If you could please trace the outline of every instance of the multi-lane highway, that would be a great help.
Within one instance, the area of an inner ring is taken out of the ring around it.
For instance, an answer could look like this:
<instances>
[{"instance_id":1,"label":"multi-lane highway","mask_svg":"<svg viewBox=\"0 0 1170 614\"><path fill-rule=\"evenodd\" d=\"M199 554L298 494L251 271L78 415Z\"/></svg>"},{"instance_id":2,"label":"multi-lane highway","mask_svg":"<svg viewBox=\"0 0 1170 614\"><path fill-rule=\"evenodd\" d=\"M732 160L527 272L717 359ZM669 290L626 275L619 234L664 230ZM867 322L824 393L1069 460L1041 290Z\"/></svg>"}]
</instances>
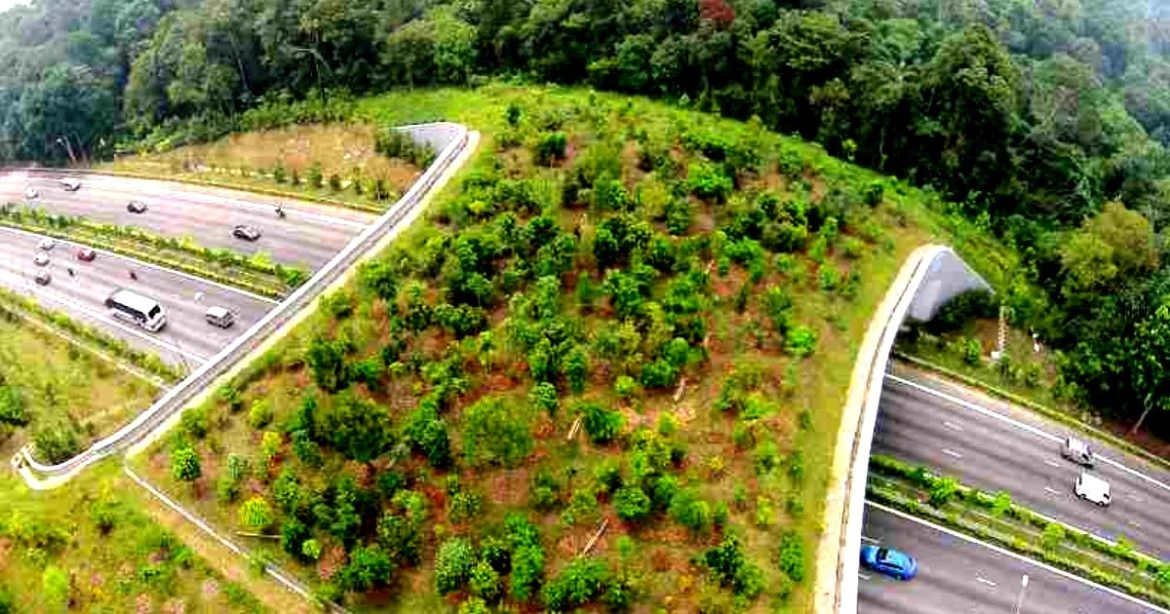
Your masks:
<instances>
[{"instance_id":1,"label":"multi-lane highway","mask_svg":"<svg viewBox=\"0 0 1170 614\"><path fill-rule=\"evenodd\" d=\"M898 514L867 504L863 533L865 541L898 549L915 556L919 564L918 577L905 583L863 569L859 580L858 611L865 614L1011 614L1022 596L1019 612L1027 614L1134 614L1160 611L1119 594L1020 557ZM1028 577L1028 587L1021 586L1025 573Z\"/></svg>"},{"instance_id":2,"label":"multi-lane highway","mask_svg":"<svg viewBox=\"0 0 1170 614\"><path fill-rule=\"evenodd\" d=\"M304 202L282 201L286 217L280 219L274 211L278 199L240 192L171 182L98 175L70 175L81 179L81 189L71 192L63 189L57 181L66 175L43 171L0 173L0 202L26 202L52 212L84 217L98 222L139 227L162 235L192 237L202 246L231 249L248 254L263 251L282 264L319 268L377 217L368 213ZM234 238L230 230L237 224L255 226L263 236L254 243ZM147 211L139 214L129 212L126 205L134 199L147 204ZM31 187L40 194L34 199L25 199L25 190Z\"/></svg>"},{"instance_id":3,"label":"multi-lane highway","mask_svg":"<svg viewBox=\"0 0 1170 614\"><path fill-rule=\"evenodd\" d=\"M275 305L274 301L187 275L147 265L99 250L93 262L82 262L75 257L79 246L62 241L46 253L51 261L43 266L34 263L41 237L0 227L0 285L10 290L30 295L47 308L64 312L71 317L125 340L133 346L159 355L169 362L194 369L229 343L238 334L256 322ZM111 317L103 302L116 288L129 288L158 300L167 312L168 324L161 332L151 333ZM222 306L236 314L237 323L227 330L205 322L204 315L209 306ZM43 269L50 273L52 281L43 286L35 283L34 276ZM130 270L136 271L137 281L129 277Z\"/></svg>"},{"instance_id":4,"label":"multi-lane highway","mask_svg":"<svg viewBox=\"0 0 1170 614\"><path fill-rule=\"evenodd\" d=\"M925 465L938 473L954 476L964 483L988 491L1008 491L1014 500L1036 511L1112 540L1122 535L1146 553L1170 560L1170 474L1097 441L1091 443L1100 458L1092 472L1111 484L1113 504L1104 509L1074 496L1073 487L1081 468L1060 456L1060 441L1072 431L1037 416L936 381L903 373L887 377L874 436L873 453L890 455L909 462Z\"/></svg>"}]
</instances>

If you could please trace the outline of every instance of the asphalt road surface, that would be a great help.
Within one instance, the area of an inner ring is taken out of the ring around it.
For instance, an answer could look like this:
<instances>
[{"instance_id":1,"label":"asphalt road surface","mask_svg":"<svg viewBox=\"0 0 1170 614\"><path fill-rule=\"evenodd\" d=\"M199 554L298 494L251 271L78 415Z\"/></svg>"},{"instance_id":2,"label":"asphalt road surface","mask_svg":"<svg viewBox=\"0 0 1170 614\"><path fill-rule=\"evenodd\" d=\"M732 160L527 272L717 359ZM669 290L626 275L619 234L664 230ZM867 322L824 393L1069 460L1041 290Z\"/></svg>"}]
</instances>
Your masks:
<instances>
[{"instance_id":1,"label":"asphalt road surface","mask_svg":"<svg viewBox=\"0 0 1170 614\"><path fill-rule=\"evenodd\" d=\"M868 542L892 547L914 556L920 565L917 578L904 582L862 568L858 593L858 612L866 614L1012 614L1020 598L1023 575L1029 577L1019 614L1135 614L1161 611L1078 580L1057 573L1035 563L971 541L925 524L866 505L863 534Z\"/></svg>"},{"instance_id":2,"label":"asphalt road surface","mask_svg":"<svg viewBox=\"0 0 1170 614\"><path fill-rule=\"evenodd\" d=\"M989 492L1005 491L1025 507L1112 540L1122 535L1146 553L1170 560L1170 474L1099 442L1089 443L1099 457L1095 468L1089 471L1111 483L1113 505L1105 509L1075 496L1072 490L1082 467L1060 457L1060 441L1073 431L1029 413L955 387L916 377L913 381L950 395L951 400L898 381L896 376L888 376L884 387L874 438L873 453L889 455L910 462L925 465L942 474L956 477L961 481Z\"/></svg>"},{"instance_id":3,"label":"asphalt road surface","mask_svg":"<svg viewBox=\"0 0 1170 614\"><path fill-rule=\"evenodd\" d=\"M168 362L194 370L199 364L219 351L276 305L274 301L180 273L150 266L100 250L95 260L86 263L76 258L77 245L60 241L47 253L50 257L49 265L39 266L34 263L41 237L0 227L0 284L13 291L32 296L44 307L63 312L71 317L125 340L134 347L157 354ZM158 300L167 312L168 324L161 332L152 333L111 317L103 302L114 290L125 287ZM206 309L212 305L225 307L236 314L236 323L228 330L214 326L203 320ZM41 270L49 270L52 279L46 287L36 284L33 277ZM128 276L132 268L139 278L135 281Z\"/></svg>"},{"instance_id":4,"label":"asphalt road surface","mask_svg":"<svg viewBox=\"0 0 1170 614\"><path fill-rule=\"evenodd\" d=\"M98 222L139 227L157 234L192 238L205 247L226 248L248 254L263 251L282 264L301 266L314 270L324 264L376 217L368 213L311 203L282 201L286 217L279 219L274 210L279 199L241 192L170 182L99 175L72 175L81 179L82 187L74 192L65 191L57 181L66 174L18 171L0 174L0 202L26 202L52 212L84 217ZM263 233L259 240L252 242L232 237L231 228L237 224L254 226ZM145 213L137 214L127 211L127 203L138 199L149 207ZM31 201L25 198L25 189L35 188L40 195Z\"/></svg>"}]
</instances>

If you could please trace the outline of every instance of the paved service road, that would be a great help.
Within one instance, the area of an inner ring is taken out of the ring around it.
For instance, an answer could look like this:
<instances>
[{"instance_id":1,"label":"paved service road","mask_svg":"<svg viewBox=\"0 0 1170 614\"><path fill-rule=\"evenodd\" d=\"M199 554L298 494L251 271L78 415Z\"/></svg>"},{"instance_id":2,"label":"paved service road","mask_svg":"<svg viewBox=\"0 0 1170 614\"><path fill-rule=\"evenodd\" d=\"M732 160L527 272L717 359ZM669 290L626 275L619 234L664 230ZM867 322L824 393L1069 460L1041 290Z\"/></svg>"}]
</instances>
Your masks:
<instances>
[{"instance_id":1,"label":"paved service road","mask_svg":"<svg viewBox=\"0 0 1170 614\"><path fill-rule=\"evenodd\" d=\"M945 384L903 373L913 380L898 381L898 375L887 376L874 435L873 453L889 455L922 465L986 491L1007 491L1014 500L1034 510L1112 540L1122 535L1144 552L1170 560L1170 474L1096 441L1091 443L1099 457L1093 473L1111 484L1113 504L1105 509L1075 497L1073 488L1081 467L1060 457L1060 442L1071 430L1028 413ZM913 386L914 382L946 393L950 400Z\"/></svg>"},{"instance_id":2,"label":"paved service road","mask_svg":"<svg viewBox=\"0 0 1170 614\"><path fill-rule=\"evenodd\" d=\"M70 175L47 172L11 172L0 174L0 202L26 202L56 213L81 216L98 222L139 227L161 235L193 237L198 244L208 247L227 248L247 254L263 251L282 264L302 266L315 270L325 263L374 219L374 215L353 210L310 203L293 202L242 192L170 182L99 175ZM253 225L261 231L262 237L254 242L233 238L231 228L238 224ZM78 177L83 185L79 190L70 193L59 186L58 179L65 176ZM136 214L126 211L130 200L140 200L148 206L146 213ZM27 202L23 193L29 187L36 189L40 196ZM274 210L277 201L284 202L285 219L278 218Z\"/></svg>"},{"instance_id":3,"label":"paved service road","mask_svg":"<svg viewBox=\"0 0 1170 614\"><path fill-rule=\"evenodd\" d=\"M77 245L60 241L48 252L50 263L41 267L34 263L41 237L0 227L0 284L14 291L33 296L45 308L64 312L71 317L125 340L134 347L156 354L175 365L185 365L193 370L253 324L277 304L273 301L182 274L150 266L100 250L93 262L83 262L76 259ZM110 316L103 301L119 287L129 288L159 301L167 312L168 324L161 332L151 333ZM228 330L208 324L204 319L205 310L212 305L225 307L236 314L237 322ZM41 270L49 270L52 279L47 286L37 285L32 278ZM130 269L136 270L137 282L129 278ZM69 275L68 268L73 268L74 276Z\"/></svg>"},{"instance_id":4,"label":"paved service road","mask_svg":"<svg viewBox=\"0 0 1170 614\"><path fill-rule=\"evenodd\" d=\"M1025 614L1132 614L1156 612L1160 610L1058 573L1024 559L867 504L863 531L864 539L907 552L919 561L919 573L915 579L904 583L862 568L858 593L858 612L865 614L1011 614L1020 595L1023 574L1029 577L1020 613Z\"/></svg>"}]
</instances>

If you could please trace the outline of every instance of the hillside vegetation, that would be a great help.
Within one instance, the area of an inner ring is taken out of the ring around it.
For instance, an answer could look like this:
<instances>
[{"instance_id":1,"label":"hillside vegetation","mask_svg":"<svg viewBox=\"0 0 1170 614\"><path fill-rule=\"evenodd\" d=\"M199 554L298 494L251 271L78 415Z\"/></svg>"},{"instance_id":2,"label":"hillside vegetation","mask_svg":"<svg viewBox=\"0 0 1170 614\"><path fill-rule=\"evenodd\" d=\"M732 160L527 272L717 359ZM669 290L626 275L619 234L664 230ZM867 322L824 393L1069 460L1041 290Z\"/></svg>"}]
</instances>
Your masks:
<instances>
[{"instance_id":1,"label":"hillside vegetation","mask_svg":"<svg viewBox=\"0 0 1170 614\"><path fill-rule=\"evenodd\" d=\"M442 90L362 99L355 118L389 125L441 117L484 131L480 152L409 233L358 273L356 281L322 300L315 315L202 407L187 410L180 430L142 461L147 471L198 510L228 528L281 536L271 554L317 585L323 595L369 609L413 610L455 606L473 612L495 603L563 610L596 603L618 611L644 603L673 610L732 607L806 612L828 469L852 363L865 327L906 253L930 239L936 219L964 234L943 233L954 243L980 234L937 212L938 199L833 159L817 147L769 133L756 122L740 123L640 100L574 90L496 86L476 91Z\"/></svg>"}]
</instances>

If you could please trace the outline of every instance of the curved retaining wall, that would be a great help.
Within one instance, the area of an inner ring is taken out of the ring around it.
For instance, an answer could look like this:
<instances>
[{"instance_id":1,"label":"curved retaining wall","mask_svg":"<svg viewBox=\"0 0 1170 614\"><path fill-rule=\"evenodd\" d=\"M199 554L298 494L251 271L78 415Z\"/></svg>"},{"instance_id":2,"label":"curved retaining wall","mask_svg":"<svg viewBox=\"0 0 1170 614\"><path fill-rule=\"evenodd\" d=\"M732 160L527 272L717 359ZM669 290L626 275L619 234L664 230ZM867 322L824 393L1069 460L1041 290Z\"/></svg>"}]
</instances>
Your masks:
<instances>
[{"instance_id":1,"label":"curved retaining wall","mask_svg":"<svg viewBox=\"0 0 1170 614\"><path fill-rule=\"evenodd\" d=\"M868 464L883 383L889 357L901 325L905 319L925 320L931 318L946 301L965 291L990 287L947 246L928 245L916 249L904 263L870 323L856 361L836 443L824 521L824 531L818 546L815 591L815 611L819 614L855 614L857 609L858 573Z\"/></svg>"},{"instance_id":2,"label":"curved retaining wall","mask_svg":"<svg viewBox=\"0 0 1170 614\"><path fill-rule=\"evenodd\" d=\"M447 169L461 154L468 141L468 131L464 126L446 121L402 127L414 137L441 150L435 160L399 201L347 245L283 302L197 370L166 393L150 407L115 433L92 444L90 448L74 457L56 465L46 465L36 461L26 446L13 459L12 464L30 484L44 488L59 485L92 463L126 448L181 409L193 398L255 348L270 334L318 297L320 293L374 247L404 219L408 216ZM33 484L40 478L51 478L43 483Z\"/></svg>"}]
</instances>

